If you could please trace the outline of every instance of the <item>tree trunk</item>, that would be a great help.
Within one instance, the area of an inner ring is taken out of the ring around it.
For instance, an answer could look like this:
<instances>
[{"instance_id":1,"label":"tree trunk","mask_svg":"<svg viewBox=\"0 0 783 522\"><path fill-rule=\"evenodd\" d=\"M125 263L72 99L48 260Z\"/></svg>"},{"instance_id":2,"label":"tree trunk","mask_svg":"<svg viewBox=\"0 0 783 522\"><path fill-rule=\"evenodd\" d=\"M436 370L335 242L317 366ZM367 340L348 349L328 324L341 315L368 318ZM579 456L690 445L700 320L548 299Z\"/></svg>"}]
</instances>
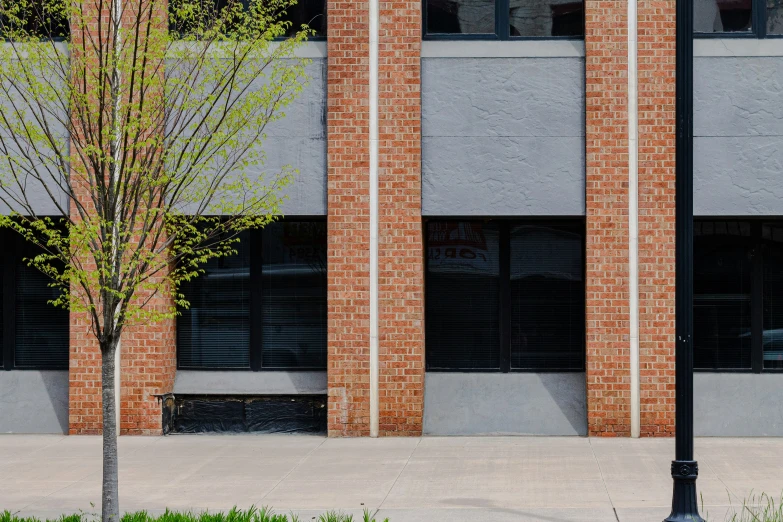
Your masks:
<instances>
[{"instance_id":1,"label":"tree trunk","mask_svg":"<svg viewBox=\"0 0 783 522\"><path fill-rule=\"evenodd\" d=\"M115 362L115 355L118 348L119 338L101 345L102 359L102 398L103 420L103 471L102 494L102 522L119 522L118 457L118 450L117 439L118 435L117 408L115 392L115 374L117 370Z\"/></svg>"}]
</instances>

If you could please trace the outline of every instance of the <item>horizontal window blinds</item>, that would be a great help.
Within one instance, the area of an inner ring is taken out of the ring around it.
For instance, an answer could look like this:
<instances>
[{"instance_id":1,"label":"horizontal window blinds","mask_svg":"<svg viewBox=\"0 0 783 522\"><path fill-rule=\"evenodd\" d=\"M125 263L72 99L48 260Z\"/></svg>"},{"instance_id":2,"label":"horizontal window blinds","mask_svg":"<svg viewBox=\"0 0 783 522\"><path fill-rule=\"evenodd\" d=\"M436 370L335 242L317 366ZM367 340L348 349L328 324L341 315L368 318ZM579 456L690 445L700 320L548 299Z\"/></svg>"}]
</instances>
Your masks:
<instances>
[{"instance_id":1,"label":"horizontal window blinds","mask_svg":"<svg viewBox=\"0 0 783 522\"><path fill-rule=\"evenodd\" d=\"M67 310L54 306L48 303L57 298L61 291L51 286L51 279L35 268L30 266L19 257L16 264L15 328L14 367L29 369L67 369L69 358L69 314ZM30 256L36 253L33 249L28 249L25 256Z\"/></svg>"},{"instance_id":2,"label":"horizontal window blinds","mask_svg":"<svg viewBox=\"0 0 783 522\"><path fill-rule=\"evenodd\" d=\"M763 284L764 288L763 303L763 333L762 337L763 369L783 369L783 225L764 225L762 235L764 247L763 252Z\"/></svg>"},{"instance_id":3,"label":"horizontal window blinds","mask_svg":"<svg viewBox=\"0 0 783 522\"><path fill-rule=\"evenodd\" d=\"M739 221L701 221L694 224L694 367L698 369L750 369L752 364L751 357L752 260L753 246L750 223Z\"/></svg>"},{"instance_id":4,"label":"horizontal window blinds","mask_svg":"<svg viewBox=\"0 0 783 522\"><path fill-rule=\"evenodd\" d=\"M263 231L262 296L262 367L295 368L322 368L326 366L327 325L326 280L326 224L322 222L281 222L267 225Z\"/></svg>"},{"instance_id":5,"label":"horizontal window blinds","mask_svg":"<svg viewBox=\"0 0 783 522\"><path fill-rule=\"evenodd\" d=\"M183 285L182 292L191 303L190 310L182 310L178 322L178 363L180 368L209 369L326 369L327 333L326 224L322 221L283 220L269 224L262 229L243 233L235 255L210 262L201 276Z\"/></svg>"},{"instance_id":6,"label":"horizontal window blinds","mask_svg":"<svg viewBox=\"0 0 783 522\"><path fill-rule=\"evenodd\" d=\"M584 222L572 220L544 223L539 220L504 220L488 221L466 220L432 220L427 223L426 331L427 370L477 371L583 371L585 358L584 230Z\"/></svg>"},{"instance_id":7,"label":"horizontal window blinds","mask_svg":"<svg viewBox=\"0 0 783 522\"><path fill-rule=\"evenodd\" d=\"M584 306L583 256L582 237L578 229L574 230L561 226L524 225L511 228L511 330L510 335L512 368L539 370L581 370L584 366L585 311Z\"/></svg>"},{"instance_id":8,"label":"horizontal window blinds","mask_svg":"<svg viewBox=\"0 0 783 522\"><path fill-rule=\"evenodd\" d=\"M181 311L177 324L177 343L179 366L183 368L250 368L249 350L250 344L250 256L252 236L249 231L239 235L239 242L234 245L237 254L208 261L202 275L182 285L182 292L190 303L190 307Z\"/></svg>"},{"instance_id":9,"label":"horizontal window blinds","mask_svg":"<svg viewBox=\"0 0 783 522\"><path fill-rule=\"evenodd\" d=\"M496 370L500 368L500 354L498 347L500 342L499 279L499 231L496 224L476 221L433 221L428 223L427 236L426 356L428 369L483 370Z\"/></svg>"}]
</instances>

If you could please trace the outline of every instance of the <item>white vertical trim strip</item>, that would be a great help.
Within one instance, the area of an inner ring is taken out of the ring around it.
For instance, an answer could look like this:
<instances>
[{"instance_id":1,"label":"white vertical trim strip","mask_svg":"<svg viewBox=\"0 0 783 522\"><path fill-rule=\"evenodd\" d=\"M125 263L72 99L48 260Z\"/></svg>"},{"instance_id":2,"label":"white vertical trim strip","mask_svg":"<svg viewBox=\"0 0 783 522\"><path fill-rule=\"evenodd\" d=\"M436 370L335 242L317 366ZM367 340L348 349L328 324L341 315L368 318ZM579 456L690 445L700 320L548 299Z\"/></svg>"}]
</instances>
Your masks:
<instances>
[{"instance_id":1,"label":"white vertical trim strip","mask_svg":"<svg viewBox=\"0 0 783 522\"><path fill-rule=\"evenodd\" d=\"M637 0L628 0L628 116L629 222L629 273L630 345L631 409L631 436L637 439L640 435L640 404L639 323L639 300L638 221L639 214L638 209L638 76L637 47Z\"/></svg>"},{"instance_id":2,"label":"white vertical trim strip","mask_svg":"<svg viewBox=\"0 0 783 522\"><path fill-rule=\"evenodd\" d=\"M379 0L369 0L369 101L370 113L369 117L370 153L369 178L370 190L370 265L369 269L370 281L370 437L379 437L379 309L378 305L379 263L378 258L379 224L378 196L379 184L378 174L379 164L379 120L378 115L379 65L378 61L379 45Z\"/></svg>"}]
</instances>

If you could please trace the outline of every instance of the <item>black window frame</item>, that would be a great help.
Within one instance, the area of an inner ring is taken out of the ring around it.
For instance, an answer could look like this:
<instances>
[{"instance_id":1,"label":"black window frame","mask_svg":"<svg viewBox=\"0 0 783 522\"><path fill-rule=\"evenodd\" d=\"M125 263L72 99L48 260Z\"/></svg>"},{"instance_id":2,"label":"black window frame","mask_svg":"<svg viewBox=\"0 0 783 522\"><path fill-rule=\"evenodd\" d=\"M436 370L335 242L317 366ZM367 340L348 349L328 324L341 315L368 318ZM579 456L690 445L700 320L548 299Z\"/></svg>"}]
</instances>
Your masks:
<instances>
[{"instance_id":1,"label":"black window frame","mask_svg":"<svg viewBox=\"0 0 783 522\"><path fill-rule=\"evenodd\" d=\"M694 372L703 373L750 373L754 374L769 373L783 373L783 368L764 368L763 359L764 299L765 292L764 283L764 255L765 247L762 233L764 225L771 224L783 225L783 220L767 217L743 216L730 217L722 216L701 216L694 218L695 222L705 223L724 222L732 221L749 223L751 227L750 232L751 253L752 257L751 272L751 368L700 368L694 367Z\"/></svg>"},{"instance_id":2,"label":"black window frame","mask_svg":"<svg viewBox=\"0 0 783 522\"><path fill-rule=\"evenodd\" d=\"M249 365L245 367L221 367L187 366L182 364L178 334L176 338L177 370L213 372L217 371L224 372L277 372L281 371L312 372L321 372L327 369L328 363L317 367L306 367L302 366L290 367L279 366L267 367L263 366L263 272L262 268L263 228L249 230L251 241L249 246L251 262L250 266L250 294L249 305L250 339L248 348L249 352ZM327 224L326 216L295 216L277 220L275 223L316 222ZM179 330L178 321L181 316L177 316L177 330ZM328 275L328 255L327 257L327 277ZM254 258L258 262L252 262ZM326 290L328 298L328 286ZM326 326L328 329L328 317Z\"/></svg>"},{"instance_id":3,"label":"black window frame","mask_svg":"<svg viewBox=\"0 0 783 522\"><path fill-rule=\"evenodd\" d=\"M26 248L31 248L19 234L10 229L0 229L0 242L3 246L0 256L2 260L2 318L2 359L0 363L0 370L9 371L60 371L69 369L69 353L62 365L56 365L16 366L16 313L17 291L17 264L21 262L28 257L25 251ZM70 348L70 333L66 331L65 338ZM55 306L45 302L44 306L57 310ZM59 309L62 313L69 314L66 309Z\"/></svg>"},{"instance_id":4,"label":"black window frame","mask_svg":"<svg viewBox=\"0 0 783 522\"><path fill-rule=\"evenodd\" d=\"M422 0L422 39L435 41L442 40L473 40L496 41L520 41L531 40L535 41L550 40L583 41L585 30L584 1L583 1L582 32L582 36L510 36L510 0L495 0L495 34L486 33L486 34L445 33L427 34L428 8L428 0Z\"/></svg>"},{"instance_id":5,"label":"black window frame","mask_svg":"<svg viewBox=\"0 0 783 522\"><path fill-rule=\"evenodd\" d=\"M428 239L427 227L430 222L460 221L467 222L492 222L498 224L499 240L499 317L499 347L500 364L498 369L479 368L475 369L465 368L431 368L427 357L426 340L425 335L425 372L442 373L584 373L586 369L587 332L586 327L586 218L576 216L547 216L543 217L533 216L528 217L508 216L439 216L435 218L425 218L423 223L424 245L424 270L425 320L424 327L426 332L426 306L428 291L427 279L429 272ZM511 366L511 325L512 321L511 304L511 231L513 227L526 224L541 226L570 224L579 226L582 231L581 240L583 296L585 320L582 342L582 368L515 368Z\"/></svg>"},{"instance_id":6,"label":"black window frame","mask_svg":"<svg viewBox=\"0 0 783 522\"><path fill-rule=\"evenodd\" d=\"M778 39L783 38L783 34L767 34L767 9L766 0L751 0L751 31L711 32L700 32L694 31L694 39L731 39L735 38L742 39Z\"/></svg>"}]
</instances>

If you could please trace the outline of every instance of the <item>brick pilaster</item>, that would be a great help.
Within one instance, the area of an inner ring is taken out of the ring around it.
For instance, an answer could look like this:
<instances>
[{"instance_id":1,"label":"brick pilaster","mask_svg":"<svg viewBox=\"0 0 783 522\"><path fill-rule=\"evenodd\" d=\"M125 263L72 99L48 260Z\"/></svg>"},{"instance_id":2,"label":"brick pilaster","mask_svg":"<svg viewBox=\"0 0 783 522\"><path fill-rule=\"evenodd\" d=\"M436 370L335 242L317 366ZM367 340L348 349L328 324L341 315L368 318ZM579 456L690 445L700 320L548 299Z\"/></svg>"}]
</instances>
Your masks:
<instances>
[{"instance_id":1,"label":"brick pilaster","mask_svg":"<svg viewBox=\"0 0 783 522\"><path fill-rule=\"evenodd\" d=\"M675 270L675 54L676 48L675 1L640 0L638 4L639 126L639 180L640 342L641 428L642 436L672 436L674 431Z\"/></svg>"},{"instance_id":2,"label":"brick pilaster","mask_svg":"<svg viewBox=\"0 0 783 522\"><path fill-rule=\"evenodd\" d=\"M622 436L630 433L629 311L628 260L628 192L627 39L627 3L615 0L585 0L586 91L586 286L588 431L592 435Z\"/></svg>"},{"instance_id":3,"label":"brick pilaster","mask_svg":"<svg viewBox=\"0 0 783 522\"><path fill-rule=\"evenodd\" d=\"M369 436L369 168L369 13L367 0L327 0L328 38L328 71L327 122L328 176L327 187L328 217L328 390L329 396L328 429L330 436Z\"/></svg>"},{"instance_id":4,"label":"brick pilaster","mask_svg":"<svg viewBox=\"0 0 783 522\"><path fill-rule=\"evenodd\" d=\"M422 429L424 381L423 266L424 255L421 210L421 82L420 65L421 43L421 0L394 0L380 2L379 96L379 192L380 234L379 244L380 378L380 435L420 436Z\"/></svg>"},{"instance_id":5,"label":"brick pilaster","mask_svg":"<svg viewBox=\"0 0 783 522\"><path fill-rule=\"evenodd\" d=\"M175 319L168 319L154 323L137 324L124 328L120 350L120 366L116 369L120 374L120 434L151 435L162 433L162 413L155 395L171 392L176 372L176 350ZM89 317L84 313L70 312L69 405L69 434L98 434L102 432L101 363L101 354L90 325ZM85 20L95 20L101 15L108 19L108 6L96 3L85 2ZM158 295L149 300L146 307L167 310L171 297ZM162 24L167 23L167 2L157 2L153 16L158 16ZM74 28L72 52L78 52L85 35ZM131 3L125 6L125 15L132 21L135 13L132 9L139 9L139 3ZM89 193L85 192L76 195L87 208L91 206ZM95 23L89 23L85 25L87 31L97 31L99 26ZM88 70L91 66L91 57L87 56L83 63ZM70 211L74 219L79 219L74 203ZM79 166L73 165L73 173L78 172ZM78 146L78 142L72 141L72 147ZM92 52L88 44L86 52Z\"/></svg>"}]
</instances>

